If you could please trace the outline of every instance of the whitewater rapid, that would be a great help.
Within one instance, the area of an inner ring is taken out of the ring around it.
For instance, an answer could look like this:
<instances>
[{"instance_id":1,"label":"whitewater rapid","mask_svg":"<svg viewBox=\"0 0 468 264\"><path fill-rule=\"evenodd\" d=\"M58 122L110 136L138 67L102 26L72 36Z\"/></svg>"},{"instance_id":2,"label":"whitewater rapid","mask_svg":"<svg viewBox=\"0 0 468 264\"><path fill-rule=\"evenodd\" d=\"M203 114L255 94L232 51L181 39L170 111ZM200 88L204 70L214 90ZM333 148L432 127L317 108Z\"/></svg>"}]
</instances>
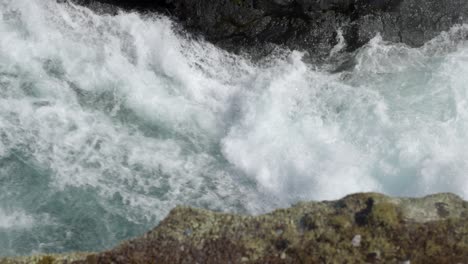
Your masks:
<instances>
[{"instance_id":1,"label":"whitewater rapid","mask_svg":"<svg viewBox=\"0 0 468 264\"><path fill-rule=\"evenodd\" d=\"M259 62L223 51L206 42L175 33L172 22L166 17L122 12L115 16L99 15L84 7L48 0L0 0L0 256L41 252L94 251L111 247L121 240L142 234L155 225L176 205L183 204L223 211L257 214L305 200L335 199L354 192L375 191L393 195L418 196L436 192L453 192L468 199L468 42L468 26L457 26L418 49L385 42L379 35L354 55L354 65L345 71L331 73L326 65L318 66L304 63L302 53L295 51L280 51ZM339 53L346 43L339 42L332 55Z\"/></svg>"}]
</instances>

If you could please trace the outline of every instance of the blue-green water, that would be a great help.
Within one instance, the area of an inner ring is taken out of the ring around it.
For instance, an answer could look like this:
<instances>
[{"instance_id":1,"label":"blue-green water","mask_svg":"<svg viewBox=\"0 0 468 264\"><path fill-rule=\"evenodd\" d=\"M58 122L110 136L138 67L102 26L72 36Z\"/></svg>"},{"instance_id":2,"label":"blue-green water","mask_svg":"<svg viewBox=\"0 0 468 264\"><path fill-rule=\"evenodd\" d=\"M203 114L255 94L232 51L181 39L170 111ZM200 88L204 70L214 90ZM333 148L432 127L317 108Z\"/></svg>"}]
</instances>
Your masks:
<instances>
[{"instance_id":1,"label":"blue-green water","mask_svg":"<svg viewBox=\"0 0 468 264\"><path fill-rule=\"evenodd\" d=\"M417 49L385 42L378 36L355 54L356 66L342 73L328 73L325 68L304 63L300 52L284 51L259 63L227 53L203 42L188 39L173 32L171 21L164 17L122 13L116 16L100 15L82 7L50 0L0 0L0 256L43 252L92 251L110 248L120 241L143 233L154 226L176 205L183 204L223 211L256 214L292 204L300 200L333 199L358 191L377 191L395 195L417 196L440 191L451 191L467 198L468 144L468 58L467 27L459 26Z\"/></svg>"}]
</instances>

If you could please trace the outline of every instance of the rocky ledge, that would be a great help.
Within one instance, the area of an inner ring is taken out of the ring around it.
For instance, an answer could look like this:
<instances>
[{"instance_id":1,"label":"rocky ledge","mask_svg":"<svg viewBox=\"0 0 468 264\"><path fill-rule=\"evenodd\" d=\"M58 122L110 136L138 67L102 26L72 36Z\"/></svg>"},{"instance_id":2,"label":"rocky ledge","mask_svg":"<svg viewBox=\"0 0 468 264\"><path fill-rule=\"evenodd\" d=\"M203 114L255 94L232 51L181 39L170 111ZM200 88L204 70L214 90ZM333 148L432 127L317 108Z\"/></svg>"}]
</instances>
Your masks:
<instances>
[{"instance_id":1,"label":"rocky ledge","mask_svg":"<svg viewBox=\"0 0 468 264\"><path fill-rule=\"evenodd\" d=\"M331 50L339 41L339 31L347 44L344 51L352 52L366 43L379 32L385 40L404 43L413 46L420 46L443 31L447 30L454 25L468 21L468 1L464 0L302 0L97 0L96 2L107 3L127 9L136 9L142 11L156 11L173 17L178 23L191 32L199 34L217 45L234 52L246 51L252 54L265 55L278 45L292 49L306 51L313 58L320 60L328 58ZM95 4L96 0L74 0L89 6Z\"/></svg>"},{"instance_id":2,"label":"rocky ledge","mask_svg":"<svg viewBox=\"0 0 468 264\"><path fill-rule=\"evenodd\" d=\"M41 264L64 263L309 263L468 263L468 203L454 194L440 194L419 198L395 198L373 193L351 195L337 201L311 202L300 203L288 209L280 209L268 214L257 216L247 216L226 214L184 207L176 207L158 227L139 238L126 242L111 250L102 253L40 256L0 260L0 264L33 263Z\"/></svg>"}]
</instances>

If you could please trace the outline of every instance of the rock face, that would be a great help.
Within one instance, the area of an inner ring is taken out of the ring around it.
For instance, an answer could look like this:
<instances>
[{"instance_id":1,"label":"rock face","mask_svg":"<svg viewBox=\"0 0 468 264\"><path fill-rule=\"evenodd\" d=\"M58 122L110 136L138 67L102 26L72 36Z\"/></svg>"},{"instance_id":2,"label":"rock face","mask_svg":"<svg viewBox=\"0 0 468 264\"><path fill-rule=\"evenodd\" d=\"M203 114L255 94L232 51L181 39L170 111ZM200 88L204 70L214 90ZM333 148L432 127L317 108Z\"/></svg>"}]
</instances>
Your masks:
<instances>
[{"instance_id":1,"label":"rock face","mask_svg":"<svg viewBox=\"0 0 468 264\"><path fill-rule=\"evenodd\" d=\"M244 216L224 214L198 209L179 207L173 210L160 225L142 237L124 243L110 251L67 260L66 256L46 256L23 259L0 260L1 264L12 263L204 263L468 263L468 203L453 194L440 194L417 199L403 198L393 198L379 194L369 193L352 195L337 201L327 202L308 202L300 203L288 209L281 209L265 215L257 216Z\"/></svg>"},{"instance_id":2,"label":"rock face","mask_svg":"<svg viewBox=\"0 0 468 264\"><path fill-rule=\"evenodd\" d=\"M288 48L306 51L313 57L321 59L328 57L330 51L337 43L337 33L340 29L347 44L346 51L352 51L362 46L379 32L385 40L405 43L412 46L419 46L455 24L466 22L468 18L468 1L464 0L306 0L132 0L97 0L101 2L110 3L128 9L134 9L158 11L172 16L191 32L200 33L208 40L231 51L247 50L254 54L264 54L271 50L271 44L281 45ZM94 0L81 0L82 3L90 3Z\"/></svg>"}]
</instances>

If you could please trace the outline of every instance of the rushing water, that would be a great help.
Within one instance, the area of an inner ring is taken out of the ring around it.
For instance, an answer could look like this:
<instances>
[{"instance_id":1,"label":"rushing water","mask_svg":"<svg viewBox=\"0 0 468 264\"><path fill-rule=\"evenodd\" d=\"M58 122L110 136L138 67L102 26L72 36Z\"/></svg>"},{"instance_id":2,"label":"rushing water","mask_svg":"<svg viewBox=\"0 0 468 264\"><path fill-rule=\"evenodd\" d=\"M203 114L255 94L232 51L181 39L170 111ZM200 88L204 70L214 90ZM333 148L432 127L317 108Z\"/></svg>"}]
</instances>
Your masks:
<instances>
[{"instance_id":1,"label":"rushing water","mask_svg":"<svg viewBox=\"0 0 468 264\"><path fill-rule=\"evenodd\" d=\"M116 16L98 15L85 8L49 0L0 0L0 256L40 252L87 251L109 248L121 240L141 234L158 223L174 206L181 204L232 212L260 213L302 200L334 199L353 192L377 191L389 194L417 196L435 192L452 191L468 199L468 56L467 27L459 25L418 49L385 42L378 36L355 54L355 65L347 71L331 73L320 67L304 63L300 52L284 52L260 62L227 53L211 45L175 34L168 18L155 16L143 17L135 13L122 13Z\"/></svg>"}]
</instances>

